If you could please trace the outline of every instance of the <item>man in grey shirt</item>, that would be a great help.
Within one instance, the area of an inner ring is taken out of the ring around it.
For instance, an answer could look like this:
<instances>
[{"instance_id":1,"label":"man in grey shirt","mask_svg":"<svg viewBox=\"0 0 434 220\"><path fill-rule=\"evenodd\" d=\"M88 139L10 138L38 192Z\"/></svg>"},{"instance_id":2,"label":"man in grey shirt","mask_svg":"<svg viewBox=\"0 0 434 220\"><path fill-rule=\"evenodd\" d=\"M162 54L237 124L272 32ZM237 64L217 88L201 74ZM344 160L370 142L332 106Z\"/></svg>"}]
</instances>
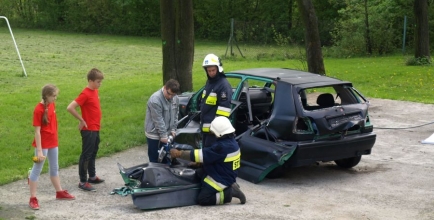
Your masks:
<instances>
[{"instance_id":1,"label":"man in grey shirt","mask_svg":"<svg viewBox=\"0 0 434 220\"><path fill-rule=\"evenodd\" d=\"M148 148L148 156L150 162L158 162L158 151L162 146L168 142L168 136L171 135L175 137L176 126L178 118L179 102L177 95L180 86L177 80L169 79L162 88L154 93L148 100L145 121L145 134L147 138ZM161 163L166 163L166 157Z\"/></svg>"}]
</instances>

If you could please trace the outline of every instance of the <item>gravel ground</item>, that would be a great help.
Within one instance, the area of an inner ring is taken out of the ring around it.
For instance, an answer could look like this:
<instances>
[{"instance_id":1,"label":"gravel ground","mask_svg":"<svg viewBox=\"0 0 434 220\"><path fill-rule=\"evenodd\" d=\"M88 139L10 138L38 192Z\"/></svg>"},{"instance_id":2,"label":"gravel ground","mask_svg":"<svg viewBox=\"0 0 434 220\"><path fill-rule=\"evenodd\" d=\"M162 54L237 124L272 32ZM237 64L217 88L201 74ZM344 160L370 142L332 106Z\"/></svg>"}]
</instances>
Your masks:
<instances>
[{"instance_id":1,"label":"gravel ground","mask_svg":"<svg viewBox=\"0 0 434 220\"><path fill-rule=\"evenodd\" d=\"M137 147L109 157L97 159L97 174L107 181L95 186L98 192L85 192L78 189L78 173L76 165L60 170L62 186L78 198L73 201L57 201L47 174L41 175L38 196L41 209L36 211L32 210L28 207L29 194L27 179L0 186L0 219L152 219L309 219L404 219L434 219L434 160L434 145L419 143L434 133L434 124L411 129L379 129L389 127L406 127L430 123L434 118L434 105L376 99L372 99L370 113L377 135L377 141L370 155L364 156L358 166L348 170L339 169L331 162L288 170L282 179L267 179L257 185L240 179L236 180L246 195L247 203L241 206L235 198L231 204L209 207L193 206L147 211L140 210L134 207L131 196L110 195L112 189L123 186L123 181L115 163L120 162L125 168L147 162L146 146Z\"/></svg>"}]
</instances>

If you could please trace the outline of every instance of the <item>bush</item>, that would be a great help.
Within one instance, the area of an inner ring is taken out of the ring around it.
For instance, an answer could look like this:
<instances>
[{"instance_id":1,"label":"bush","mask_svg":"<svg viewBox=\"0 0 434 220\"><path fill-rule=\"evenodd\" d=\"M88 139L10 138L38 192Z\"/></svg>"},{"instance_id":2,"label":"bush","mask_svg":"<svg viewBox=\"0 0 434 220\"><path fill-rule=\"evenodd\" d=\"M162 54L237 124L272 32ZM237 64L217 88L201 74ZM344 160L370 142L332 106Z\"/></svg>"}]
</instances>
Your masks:
<instances>
[{"instance_id":1,"label":"bush","mask_svg":"<svg viewBox=\"0 0 434 220\"><path fill-rule=\"evenodd\" d=\"M416 57L412 57L407 59L406 64L408 66L426 66L431 65L433 64L433 60L429 57L422 57L414 58Z\"/></svg>"}]
</instances>

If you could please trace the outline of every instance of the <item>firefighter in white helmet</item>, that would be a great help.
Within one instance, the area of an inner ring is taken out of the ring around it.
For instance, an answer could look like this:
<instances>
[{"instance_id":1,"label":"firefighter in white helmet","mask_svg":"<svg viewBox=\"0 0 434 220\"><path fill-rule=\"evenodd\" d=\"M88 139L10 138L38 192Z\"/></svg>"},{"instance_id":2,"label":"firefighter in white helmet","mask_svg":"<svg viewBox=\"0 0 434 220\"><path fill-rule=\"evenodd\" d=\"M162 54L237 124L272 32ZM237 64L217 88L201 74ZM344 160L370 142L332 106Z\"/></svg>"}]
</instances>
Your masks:
<instances>
[{"instance_id":1,"label":"firefighter in white helmet","mask_svg":"<svg viewBox=\"0 0 434 220\"><path fill-rule=\"evenodd\" d=\"M208 54L205 58L202 65L207 75L207 79L205 87L202 94L202 98L200 107L201 113L202 146L207 147L215 142L215 136L209 133L210 129L210 124L216 116L220 116L229 117L231 109L232 88L225 76L223 71L223 67L220 58L213 54Z\"/></svg>"},{"instance_id":2,"label":"firefighter in white helmet","mask_svg":"<svg viewBox=\"0 0 434 220\"><path fill-rule=\"evenodd\" d=\"M180 158L203 164L203 174L202 187L197 199L197 202L201 205L217 205L231 202L233 197L238 198L242 204L245 204L246 198L236 182L236 179L240 165L240 159L241 155L239 146L235 139L235 130L228 118L221 116L217 116L212 122L210 126L210 130L216 137L216 142L210 146L206 148L191 150L186 150L182 151L175 149L171 149L170 152L172 158Z\"/></svg>"}]
</instances>

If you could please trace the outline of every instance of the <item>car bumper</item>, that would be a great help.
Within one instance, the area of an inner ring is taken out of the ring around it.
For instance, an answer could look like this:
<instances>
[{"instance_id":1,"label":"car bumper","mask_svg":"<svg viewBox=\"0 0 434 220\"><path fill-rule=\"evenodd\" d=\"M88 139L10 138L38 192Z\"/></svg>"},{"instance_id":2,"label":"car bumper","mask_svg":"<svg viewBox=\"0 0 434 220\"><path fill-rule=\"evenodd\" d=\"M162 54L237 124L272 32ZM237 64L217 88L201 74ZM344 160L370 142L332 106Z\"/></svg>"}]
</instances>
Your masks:
<instances>
[{"instance_id":1,"label":"car bumper","mask_svg":"<svg viewBox=\"0 0 434 220\"><path fill-rule=\"evenodd\" d=\"M343 139L329 141L329 140L310 142L299 142L297 148L294 153L290 159L286 161L285 166L292 167L296 167L308 165L316 162L321 161L325 162L354 157L364 155L369 155L375 143L376 139L376 133L363 133L344 137Z\"/></svg>"}]
</instances>

